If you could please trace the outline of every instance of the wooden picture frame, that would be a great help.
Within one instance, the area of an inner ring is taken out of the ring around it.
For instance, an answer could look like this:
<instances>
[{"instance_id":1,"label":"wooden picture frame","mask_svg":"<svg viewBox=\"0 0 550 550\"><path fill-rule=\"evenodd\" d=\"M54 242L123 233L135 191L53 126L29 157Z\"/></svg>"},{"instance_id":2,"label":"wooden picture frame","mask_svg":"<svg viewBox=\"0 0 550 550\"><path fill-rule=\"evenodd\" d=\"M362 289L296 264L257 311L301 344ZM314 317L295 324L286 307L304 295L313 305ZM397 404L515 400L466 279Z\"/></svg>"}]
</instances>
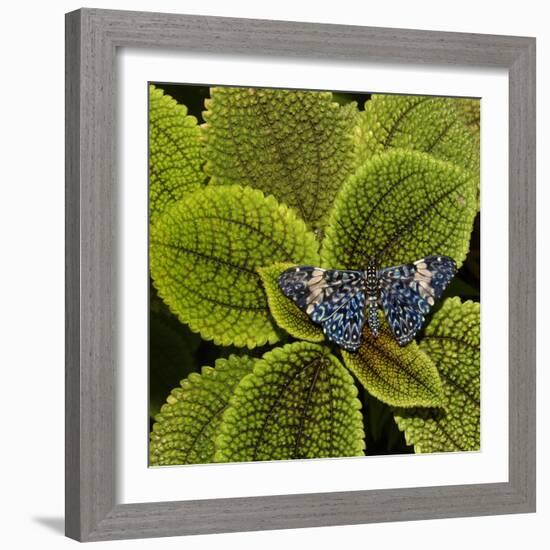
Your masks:
<instances>
[{"instance_id":1,"label":"wooden picture frame","mask_svg":"<svg viewBox=\"0 0 550 550\"><path fill-rule=\"evenodd\" d=\"M66 535L84 541L291 528L531 512L535 511L535 38L348 26L87 9L82 9L66 15L66 518ZM116 250L114 234L116 230L115 109L115 55L119 47L172 48L198 52L326 59L497 67L509 70L509 478L508 482L466 485L131 504L116 504L114 496L116 477L114 456L115 450L116 297L114 291Z\"/></svg>"}]
</instances>

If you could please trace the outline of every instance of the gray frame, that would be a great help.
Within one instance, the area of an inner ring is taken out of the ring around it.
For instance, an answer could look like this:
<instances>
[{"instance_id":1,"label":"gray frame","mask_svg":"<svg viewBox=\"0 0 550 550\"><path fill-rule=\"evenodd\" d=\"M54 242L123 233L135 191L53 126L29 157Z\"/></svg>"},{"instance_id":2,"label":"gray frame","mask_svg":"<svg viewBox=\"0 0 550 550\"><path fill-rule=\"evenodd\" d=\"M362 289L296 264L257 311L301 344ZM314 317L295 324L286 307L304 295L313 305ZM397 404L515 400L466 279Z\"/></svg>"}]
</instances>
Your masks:
<instances>
[{"instance_id":1,"label":"gray frame","mask_svg":"<svg viewBox=\"0 0 550 550\"><path fill-rule=\"evenodd\" d=\"M66 378L66 535L82 541L306 527L465 516L535 512L535 38L393 29L87 9L82 9L66 15ZM327 59L501 67L509 70L510 319L509 380L509 482L503 483L171 502L115 504L114 431L116 355L115 236L116 225L115 130L115 55L118 47L173 48L204 52Z\"/></svg>"}]
</instances>

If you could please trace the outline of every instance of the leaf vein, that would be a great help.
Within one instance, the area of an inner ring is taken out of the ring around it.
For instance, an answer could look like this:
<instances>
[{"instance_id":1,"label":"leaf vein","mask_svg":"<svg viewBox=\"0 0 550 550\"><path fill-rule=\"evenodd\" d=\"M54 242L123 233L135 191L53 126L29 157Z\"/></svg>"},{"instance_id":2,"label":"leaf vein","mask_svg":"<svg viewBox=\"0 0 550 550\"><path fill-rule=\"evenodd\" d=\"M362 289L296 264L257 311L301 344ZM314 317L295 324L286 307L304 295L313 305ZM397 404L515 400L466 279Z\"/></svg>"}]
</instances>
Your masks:
<instances>
[{"instance_id":1,"label":"leaf vein","mask_svg":"<svg viewBox=\"0 0 550 550\"><path fill-rule=\"evenodd\" d=\"M315 371L308 393L303 409L302 413L300 417L300 422L295 442L294 453L294 457L298 458L299 448L300 448L301 440L304 430L306 418L308 414L308 410L310 405L314 390L320 373L325 362L321 359L319 366Z\"/></svg>"},{"instance_id":2,"label":"leaf vein","mask_svg":"<svg viewBox=\"0 0 550 550\"><path fill-rule=\"evenodd\" d=\"M278 139L275 135L272 123L269 119L266 109L262 102L257 100L256 103L259 109L260 115L269 130L269 135L273 136L271 141L274 146L289 188L294 197L294 204L296 204L300 212L302 219L306 219L304 208L297 191L297 187L292 185L291 172L288 164L288 160L282 149Z\"/></svg>"},{"instance_id":3,"label":"leaf vein","mask_svg":"<svg viewBox=\"0 0 550 550\"><path fill-rule=\"evenodd\" d=\"M285 393L293 382L308 369L322 359L321 357L317 356L307 364L299 369L294 375L288 379L281 389L275 400L272 404L262 424L262 428L260 430L260 436L255 442L252 454L252 461L256 460L260 444L263 442L262 437L266 432L266 427L271 420L276 407L284 396Z\"/></svg>"},{"instance_id":4,"label":"leaf vein","mask_svg":"<svg viewBox=\"0 0 550 550\"><path fill-rule=\"evenodd\" d=\"M430 100L430 97L425 97L412 104L406 109L401 113L400 113L396 119L393 123L387 136L383 144L384 149L388 149L395 134L399 126L410 113L424 103Z\"/></svg>"},{"instance_id":5,"label":"leaf vein","mask_svg":"<svg viewBox=\"0 0 550 550\"><path fill-rule=\"evenodd\" d=\"M447 198L453 193L457 191L465 182L461 182L449 190L448 190L431 201L424 207L424 211L419 213L408 222L397 229L386 242L386 243L379 248L375 256L378 259L389 250L393 247L418 223L422 220L424 216L428 214L431 208L435 205L441 202Z\"/></svg>"}]
</instances>

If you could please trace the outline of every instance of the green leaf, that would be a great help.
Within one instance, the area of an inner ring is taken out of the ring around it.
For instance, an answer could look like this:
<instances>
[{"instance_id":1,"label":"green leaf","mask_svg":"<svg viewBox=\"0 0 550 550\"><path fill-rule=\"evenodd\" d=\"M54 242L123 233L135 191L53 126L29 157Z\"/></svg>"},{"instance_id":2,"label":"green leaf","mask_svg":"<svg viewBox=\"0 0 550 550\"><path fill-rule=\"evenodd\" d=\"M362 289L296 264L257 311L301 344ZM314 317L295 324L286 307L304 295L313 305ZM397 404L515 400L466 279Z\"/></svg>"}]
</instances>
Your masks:
<instances>
[{"instance_id":1,"label":"green leaf","mask_svg":"<svg viewBox=\"0 0 550 550\"><path fill-rule=\"evenodd\" d=\"M150 350L149 373L149 413L152 418L158 413L168 393L184 377L198 368L195 354L200 342L200 337L190 332L188 328L177 321L159 313L152 313L150 314L149 329L149 346Z\"/></svg>"},{"instance_id":2,"label":"green leaf","mask_svg":"<svg viewBox=\"0 0 550 550\"><path fill-rule=\"evenodd\" d=\"M280 204L271 196L266 197L258 190L236 186L216 187L209 186L177 202L159 217L150 230L150 265L154 284L163 300L178 317L205 340L213 340L216 344L253 347L276 342L279 338L269 310L266 296L256 268L278 262L288 262L298 264L318 262L317 244L314 236L292 210Z\"/></svg>"},{"instance_id":3,"label":"green leaf","mask_svg":"<svg viewBox=\"0 0 550 550\"><path fill-rule=\"evenodd\" d=\"M479 144L480 122L480 99L473 99L465 98L456 100L456 105L458 112L467 128L473 133Z\"/></svg>"},{"instance_id":4,"label":"green leaf","mask_svg":"<svg viewBox=\"0 0 550 550\"><path fill-rule=\"evenodd\" d=\"M336 200L323 243L321 256L323 266L334 268L364 269L370 257L375 257L382 267L408 263L432 254L449 255L460 266L467 255L472 227L477 209L476 182L471 175L453 164L436 159L428 154L402 150L395 150L375 157L362 165L346 183Z\"/></svg>"},{"instance_id":5,"label":"green leaf","mask_svg":"<svg viewBox=\"0 0 550 550\"><path fill-rule=\"evenodd\" d=\"M480 304L468 301L461 303L459 298L452 298L445 301L442 308L436 313L426 330L426 334L420 345L421 349L430 356L437 366L442 380L446 403L445 411L432 409L416 410L397 410L395 414L396 421L400 429L405 432L407 443L413 445L417 453L457 451L474 451L480 449Z\"/></svg>"},{"instance_id":6,"label":"green leaf","mask_svg":"<svg viewBox=\"0 0 550 550\"><path fill-rule=\"evenodd\" d=\"M371 99L365 103L365 110L359 114L356 132L356 151L359 162L370 159L373 155L397 148L412 150L429 153L437 158L455 163L467 170L474 172L479 179L479 166L480 158L479 143L468 129L462 115L463 105L458 103L463 99L422 96L390 95L373 95Z\"/></svg>"},{"instance_id":7,"label":"green leaf","mask_svg":"<svg viewBox=\"0 0 550 550\"><path fill-rule=\"evenodd\" d=\"M238 382L252 370L255 360L245 356L239 357L234 355L226 359L218 359L215 364L215 368L204 367L201 374L193 373L181 382L181 386L173 389L157 417L150 436L150 464L154 466L208 463L213 461L217 431L220 424L223 412L227 408L229 399Z\"/></svg>"},{"instance_id":8,"label":"green leaf","mask_svg":"<svg viewBox=\"0 0 550 550\"><path fill-rule=\"evenodd\" d=\"M316 92L245 88L212 88L211 99L206 102L208 110L205 114L205 153L207 160L205 171L211 176L210 185L223 185L238 184L251 186L273 195L280 201L296 209L300 216L313 228L322 227L337 192L353 168L353 129L357 113L356 104L341 106L334 101L331 92Z\"/></svg>"},{"instance_id":9,"label":"green leaf","mask_svg":"<svg viewBox=\"0 0 550 550\"><path fill-rule=\"evenodd\" d=\"M283 294L277 282L278 277L283 271L296 264L282 263L278 263L271 266L257 269L261 277L265 290L270 310L273 317L279 327L283 329L295 338L315 342L323 342L325 337L321 327L310 320L307 314L295 305L294 302Z\"/></svg>"},{"instance_id":10,"label":"green leaf","mask_svg":"<svg viewBox=\"0 0 550 550\"><path fill-rule=\"evenodd\" d=\"M366 428L366 440L369 442L368 455L395 454L406 454L415 452L413 448L406 445L404 435L398 428L394 419L393 410L390 406L380 401L364 390L365 396L365 402L364 409L367 422Z\"/></svg>"},{"instance_id":11,"label":"green leaf","mask_svg":"<svg viewBox=\"0 0 550 550\"><path fill-rule=\"evenodd\" d=\"M416 343L412 342L404 347L399 346L388 328L384 326L377 338L372 336L368 327L364 329L359 349L354 353L342 351L344 362L359 380L368 392L384 403L394 406L410 407L419 406L428 406L435 407L443 404L443 391L438 372L434 364L426 354L420 350Z\"/></svg>"},{"instance_id":12,"label":"green leaf","mask_svg":"<svg viewBox=\"0 0 550 550\"><path fill-rule=\"evenodd\" d=\"M179 104L172 98L154 85L149 86L149 167L150 219L152 221L171 204L182 198L186 193L199 189L204 180L204 175L201 168L202 161L201 154L201 131L194 116L187 116L187 108L183 105Z\"/></svg>"},{"instance_id":13,"label":"green leaf","mask_svg":"<svg viewBox=\"0 0 550 550\"><path fill-rule=\"evenodd\" d=\"M332 99L340 105L347 105L355 102L356 107L357 103L354 98L353 94L341 92L334 92L333 90L332 95Z\"/></svg>"},{"instance_id":14,"label":"green leaf","mask_svg":"<svg viewBox=\"0 0 550 550\"><path fill-rule=\"evenodd\" d=\"M268 352L256 364L252 373L242 380L231 398L229 408L225 411L216 444L216 461L229 462L346 456L358 456L363 454L364 436L360 404L352 377L326 347L304 342L296 342Z\"/></svg>"}]
</instances>

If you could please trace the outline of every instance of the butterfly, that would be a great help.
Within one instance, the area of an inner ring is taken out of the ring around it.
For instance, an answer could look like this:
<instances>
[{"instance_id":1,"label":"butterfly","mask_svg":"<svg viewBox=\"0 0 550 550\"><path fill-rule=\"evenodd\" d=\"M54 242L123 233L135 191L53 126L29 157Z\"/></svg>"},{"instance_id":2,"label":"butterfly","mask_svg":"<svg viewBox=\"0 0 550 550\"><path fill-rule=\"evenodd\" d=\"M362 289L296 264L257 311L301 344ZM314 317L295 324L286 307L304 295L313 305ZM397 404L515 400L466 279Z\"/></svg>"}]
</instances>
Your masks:
<instances>
[{"instance_id":1,"label":"butterfly","mask_svg":"<svg viewBox=\"0 0 550 550\"><path fill-rule=\"evenodd\" d=\"M378 337L380 326L378 309L382 308L389 326L397 342L402 346L411 342L425 321L425 316L434 304L440 298L457 271L456 264L452 258L440 255L431 255L409 264L379 269L375 260L371 258L365 271L326 269L310 266L299 266L287 269L278 278L278 284L285 296L289 298L316 323L322 326L326 338L347 351L355 352L359 348L363 327L366 321L372 336Z\"/></svg>"}]
</instances>

